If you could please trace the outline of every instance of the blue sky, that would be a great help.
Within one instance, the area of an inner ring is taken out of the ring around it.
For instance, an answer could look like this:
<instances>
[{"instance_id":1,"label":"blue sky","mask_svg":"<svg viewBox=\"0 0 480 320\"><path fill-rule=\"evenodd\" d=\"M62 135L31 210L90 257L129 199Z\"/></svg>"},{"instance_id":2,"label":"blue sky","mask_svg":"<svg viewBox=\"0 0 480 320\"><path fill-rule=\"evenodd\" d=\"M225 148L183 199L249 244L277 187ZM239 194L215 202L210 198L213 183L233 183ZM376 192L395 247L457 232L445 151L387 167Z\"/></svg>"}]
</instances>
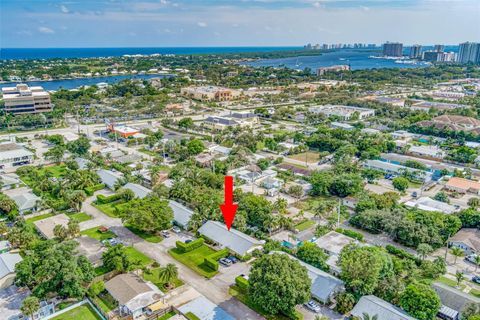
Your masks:
<instances>
[{"instance_id":1,"label":"blue sky","mask_svg":"<svg viewBox=\"0 0 480 320\"><path fill-rule=\"evenodd\" d=\"M412 43L431 44L436 43L455 44L465 41L480 41L480 0L138 0L83 0L61 1L35 0L0 0L0 47L133 47L198 46L265 46L302 45L306 43L350 43L354 42L381 43L388 40Z\"/></svg>"}]
</instances>

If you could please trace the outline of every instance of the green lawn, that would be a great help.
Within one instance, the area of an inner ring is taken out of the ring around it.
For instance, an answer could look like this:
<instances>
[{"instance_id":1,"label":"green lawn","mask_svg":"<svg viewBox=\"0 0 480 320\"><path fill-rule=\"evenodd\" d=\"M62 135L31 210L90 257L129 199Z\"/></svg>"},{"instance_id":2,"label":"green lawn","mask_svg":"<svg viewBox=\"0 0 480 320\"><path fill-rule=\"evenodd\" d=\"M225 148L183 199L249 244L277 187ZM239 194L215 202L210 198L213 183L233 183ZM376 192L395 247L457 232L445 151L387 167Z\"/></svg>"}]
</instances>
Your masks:
<instances>
[{"instance_id":1,"label":"green lawn","mask_svg":"<svg viewBox=\"0 0 480 320\"><path fill-rule=\"evenodd\" d=\"M161 236L148 233L145 232L134 227L127 225L124 226L141 238L149 242L154 243L158 243L162 241L164 239Z\"/></svg>"},{"instance_id":2,"label":"green lawn","mask_svg":"<svg viewBox=\"0 0 480 320\"><path fill-rule=\"evenodd\" d=\"M92 228L81 231L81 235L86 235L92 238L96 239L100 241L110 238L114 238L116 237L115 233L114 233L111 231L103 232L105 233L100 232L98 227L93 227L95 228Z\"/></svg>"},{"instance_id":3,"label":"green lawn","mask_svg":"<svg viewBox=\"0 0 480 320\"><path fill-rule=\"evenodd\" d=\"M157 319L160 320L166 320L171 318L177 314L173 311L171 311L167 313L159 318Z\"/></svg>"},{"instance_id":4,"label":"green lawn","mask_svg":"<svg viewBox=\"0 0 480 320\"><path fill-rule=\"evenodd\" d=\"M149 281L156 285L162 292L167 292L167 291L165 287L165 282L159 280L159 272L161 268L161 267L150 270L151 274L148 274L144 272L143 275L144 280ZM173 281L175 288L182 286L184 284L182 280L181 280L177 278Z\"/></svg>"},{"instance_id":5,"label":"green lawn","mask_svg":"<svg viewBox=\"0 0 480 320\"><path fill-rule=\"evenodd\" d=\"M466 287L465 286L464 284L460 284L459 288L456 287L457 283L455 280L442 276L440 276L436 281L447 285L458 289L462 290Z\"/></svg>"},{"instance_id":6,"label":"green lawn","mask_svg":"<svg viewBox=\"0 0 480 320\"><path fill-rule=\"evenodd\" d=\"M295 311L295 317L288 317L284 315L270 315L265 312L262 307L256 304L249 298L247 294L246 294L236 286L231 286L229 289L229 294L231 295L250 308L264 317L268 320L302 320L303 316L299 311Z\"/></svg>"},{"instance_id":7,"label":"green lawn","mask_svg":"<svg viewBox=\"0 0 480 320\"><path fill-rule=\"evenodd\" d=\"M295 224L295 229L297 229L299 231L303 231L315 225L315 222L312 220L304 220L304 221L296 225Z\"/></svg>"},{"instance_id":8,"label":"green lawn","mask_svg":"<svg viewBox=\"0 0 480 320\"><path fill-rule=\"evenodd\" d=\"M78 212L76 213L69 214L67 215L71 218L69 219L75 219L80 222L91 220L92 218L91 216L83 212Z\"/></svg>"},{"instance_id":9,"label":"green lawn","mask_svg":"<svg viewBox=\"0 0 480 320\"><path fill-rule=\"evenodd\" d=\"M25 220L27 224L29 224L33 225L34 222L37 221L45 219L49 217L54 216L54 214L52 213L48 213L46 214L40 215L30 218L29 218Z\"/></svg>"},{"instance_id":10,"label":"green lawn","mask_svg":"<svg viewBox=\"0 0 480 320\"><path fill-rule=\"evenodd\" d=\"M107 215L107 216L112 217L114 218L118 216L116 210L116 206L123 203L123 200L120 200L109 203L103 204L93 204L94 208L95 207Z\"/></svg>"},{"instance_id":11,"label":"green lawn","mask_svg":"<svg viewBox=\"0 0 480 320\"><path fill-rule=\"evenodd\" d=\"M108 270L102 265L102 266L95 267L94 270L95 276L99 276L107 273L108 272L110 271Z\"/></svg>"},{"instance_id":12,"label":"green lawn","mask_svg":"<svg viewBox=\"0 0 480 320\"><path fill-rule=\"evenodd\" d=\"M169 250L170 255L178 261L190 268L196 272L208 278L212 277L218 273L218 271L213 270L205 265L204 264L204 258L216 252L214 250L205 245L186 253L181 253L175 248Z\"/></svg>"},{"instance_id":13,"label":"green lawn","mask_svg":"<svg viewBox=\"0 0 480 320\"><path fill-rule=\"evenodd\" d=\"M89 304L84 304L65 313L52 318L52 320L76 320L80 319L85 320L100 320L102 319L92 308Z\"/></svg>"},{"instance_id":14,"label":"green lawn","mask_svg":"<svg viewBox=\"0 0 480 320\"><path fill-rule=\"evenodd\" d=\"M94 298L94 299L97 304L104 312L108 314L111 311L117 307L116 301L113 298L109 293L105 291L106 292L102 293Z\"/></svg>"},{"instance_id":15,"label":"green lawn","mask_svg":"<svg viewBox=\"0 0 480 320\"><path fill-rule=\"evenodd\" d=\"M134 261L139 261L141 266L139 267L141 268L149 265L153 263L155 261L154 260L148 257L141 252L132 247L126 247L126 252L129 257Z\"/></svg>"}]
</instances>

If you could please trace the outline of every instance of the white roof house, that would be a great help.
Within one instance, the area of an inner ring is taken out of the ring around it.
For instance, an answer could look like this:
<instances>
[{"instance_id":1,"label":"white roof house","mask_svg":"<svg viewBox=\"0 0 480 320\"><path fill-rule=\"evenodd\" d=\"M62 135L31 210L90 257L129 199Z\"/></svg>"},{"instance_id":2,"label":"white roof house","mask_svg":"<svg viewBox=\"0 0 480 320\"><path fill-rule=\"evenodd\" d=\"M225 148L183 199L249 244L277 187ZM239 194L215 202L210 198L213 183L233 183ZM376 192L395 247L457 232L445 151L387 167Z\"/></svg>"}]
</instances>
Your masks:
<instances>
[{"instance_id":1,"label":"white roof house","mask_svg":"<svg viewBox=\"0 0 480 320\"><path fill-rule=\"evenodd\" d=\"M16 143L10 142L0 143L0 169L9 168L25 164L29 164L33 161L34 153L26 149L22 146Z\"/></svg>"},{"instance_id":2,"label":"white roof house","mask_svg":"<svg viewBox=\"0 0 480 320\"><path fill-rule=\"evenodd\" d=\"M22 194L18 194L11 196L11 198L16 204L20 213L23 213L27 211L33 211L36 209L38 202L42 199L29 191L30 192L27 192Z\"/></svg>"},{"instance_id":3,"label":"white roof house","mask_svg":"<svg viewBox=\"0 0 480 320\"><path fill-rule=\"evenodd\" d=\"M193 215L193 211L179 203L175 201L171 200L169 200L169 205L170 207L173 211L174 218L174 222L180 226L184 229L187 229L192 215Z\"/></svg>"},{"instance_id":4,"label":"white roof house","mask_svg":"<svg viewBox=\"0 0 480 320\"><path fill-rule=\"evenodd\" d=\"M431 145L422 145L418 146L414 145L411 145L408 150L408 153L411 154L421 157L433 158L440 159L444 158L446 154L447 153L437 146Z\"/></svg>"},{"instance_id":5,"label":"white roof house","mask_svg":"<svg viewBox=\"0 0 480 320\"><path fill-rule=\"evenodd\" d=\"M110 170L100 169L96 171L97 174L100 178L102 182L106 186L111 189L114 189L115 184L119 179L123 178L123 174L120 172L112 171Z\"/></svg>"},{"instance_id":6,"label":"white roof house","mask_svg":"<svg viewBox=\"0 0 480 320\"><path fill-rule=\"evenodd\" d=\"M299 262L303 266L307 269L308 276L312 282L311 289L311 295L316 299L325 304L329 303L335 294L344 290L344 282L330 274L308 264L284 252L278 251L272 251L271 254L275 253L280 254L285 254L290 258Z\"/></svg>"},{"instance_id":7,"label":"white roof house","mask_svg":"<svg viewBox=\"0 0 480 320\"><path fill-rule=\"evenodd\" d=\"M20 255L16 253L2 253L0 256L0 288L2 289L8 287L12 285L15 277L15 268L16 264L22 261L22 259Z\"/></svg>"},{"instance_id":8,"label":"white roof house","mask_svg":"<svg viewBox=\"0 0 480 320\"><path fill-rule=\"evenodd\" d=\"M135 194L135 196L142 199L149 195L152 191L152 190L138 184L132 183L126 183L122 188L130 190Z\"/></svg>"},{"instance_id":9,"label":"white roof house","mask_svg":"<svg viewBox=\"0 0 480 320\"><path fill-rule=\"evenodd\" d=\"M373 317L376 315L378 320L416 320L415 318L410 316L404 311L398 308L384 300L372 295L366 295L368 296L363 296L355 306L351 312L351 315L362 318L364 313L365 313Z\"/></svg>"},{"instance_id":10,"label":"white roof house","mask_svg":"<svg viewBox=\"0 0 480 320\"><path fill-rule=\"evenodd\" d=\"M222 246L227 248L239 255L243 256L253 251L253 250L262 248L265 241L261 240L258 240L232 228L231 228L229 232L224 223L209 220L197 230L200 234Z\"/></svg>"},{"instance_id":11,"label":"white roof house","mask_svg":"<svg viewBox=\"0 0 480 320\"><path fill-rule=\"evenodd\" d=\"M409 207L416 208L427 211L441 212L446 214L450 214L455 212L459 210L454 206L447 203L435 200L428 197L422 197L418 199L413 199L409 201L405 202L405 205Z\"/></svg>"},{"instance_id":12,"label":"white roof house","mask_svg":"<svg viewBox=\"0 0 480 320\"><path fill-rule=\"evenodd\" d=\"M17 186L21 184L21 181L18 175L14 173L11 173L7 174L1 174L0 177L0 189L4 190L9 189L14 186Z\"/></svg>"}]
</instances>

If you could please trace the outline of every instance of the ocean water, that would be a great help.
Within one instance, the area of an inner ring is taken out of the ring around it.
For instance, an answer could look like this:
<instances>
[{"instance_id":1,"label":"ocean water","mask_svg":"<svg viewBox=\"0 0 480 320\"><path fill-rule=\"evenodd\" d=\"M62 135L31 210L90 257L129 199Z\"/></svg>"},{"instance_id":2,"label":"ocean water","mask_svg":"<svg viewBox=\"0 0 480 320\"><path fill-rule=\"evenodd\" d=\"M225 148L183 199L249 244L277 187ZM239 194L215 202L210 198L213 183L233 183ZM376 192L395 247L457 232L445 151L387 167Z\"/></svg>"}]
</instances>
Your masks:
<instances>
[{"instance_id":1,"label":"ocean water","mask_svg":"<svg viewBox=\"0 0 480 320\"><path fill-rule=\"evenodd\" d=\"M61 58L85 58L104 57L140 54L206 54L225 53L248 52L269 52L276 51L299 50L304 47L286 46L281 47L167 47L129 48L6 48L0 49L0 60L38 59Z\"/></svg>"}]
</instances>

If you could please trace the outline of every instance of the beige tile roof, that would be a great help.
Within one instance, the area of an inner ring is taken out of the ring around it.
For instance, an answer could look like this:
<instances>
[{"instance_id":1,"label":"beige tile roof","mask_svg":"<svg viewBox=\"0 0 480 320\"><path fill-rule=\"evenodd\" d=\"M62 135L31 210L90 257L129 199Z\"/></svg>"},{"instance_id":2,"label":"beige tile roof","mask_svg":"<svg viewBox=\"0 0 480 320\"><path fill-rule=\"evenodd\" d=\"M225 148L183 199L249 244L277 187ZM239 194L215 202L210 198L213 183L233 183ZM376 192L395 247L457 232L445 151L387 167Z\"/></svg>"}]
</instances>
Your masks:
<instances>
[{"instance_id":1,"label":"beige tile roof","mask_svg":"<svg viewBox=\"0 0 480 320\"><path fill-rule=\"evenodd\" d=\"M458 231L451 239L450 237L450 241L458 242L462 242L469 246L477 251L480 251L480 230L479 230L475 228L465 228Z\"/></svg>"}]
</instances>

